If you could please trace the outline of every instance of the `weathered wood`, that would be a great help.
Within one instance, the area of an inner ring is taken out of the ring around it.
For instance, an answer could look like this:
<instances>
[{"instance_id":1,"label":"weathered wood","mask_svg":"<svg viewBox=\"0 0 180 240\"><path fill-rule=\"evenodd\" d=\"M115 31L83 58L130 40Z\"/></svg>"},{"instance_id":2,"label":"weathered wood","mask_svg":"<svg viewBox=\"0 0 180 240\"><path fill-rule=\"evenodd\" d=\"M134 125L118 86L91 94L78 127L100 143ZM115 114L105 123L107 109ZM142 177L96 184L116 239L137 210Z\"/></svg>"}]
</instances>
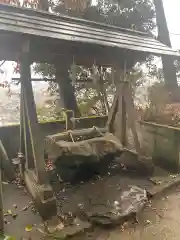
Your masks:
<instances>
[{"instance_id":1,"label":"weathered wood","mask_svg":"<svg viewBox=\"0 0 180 240\"><path fill-rule=\"evenodd\" d=\"M126 104L124 95L121 96L123 97L119 97L119 107L121 110L121 117L120 115L121 122L121 126L120 124L121 130L121 140L122 144L124 147L127 146L127 128L126 124L127 120L126 122L127 119ZM123 88L122 93L124 90Z\"/></svg>"},{"instance_id":2,"label":"weathered wood","mask_svg":"<svg viewBox=\"0 0 180 240\"><path fill-rule=\"evenodd\" d=\"M20 145L19 152L25 154L25 138L24 134L25 136L24 123L24 105L23 90L22 85L21 83L20 99Z\"/></svg>"},{"instance_id":3,"label":"weathered wood","mask_svg":"<svg viewBox=\"0 0 180 240\"><path fill-rule=\"evenodd\" d=\"M27 110L26 109L24 95L24 85L22 82L21 87L21 91L20 108L20 153L24 154L26 161L26 163L25 164L28 169L33 169L35 168L35 164L33 158L33 152L31 140L28 124ZM23 173L23 169L21 169L22 174ZM22 75L21 75L22 77L24 76ZM21 167L24 168L24 166Z\"/></svg>"},{"instance_id":4,"label":"weathered wood","mask_svg":"<svg viewBox=\"0 0 180 240\"><path fill-rule=\"evenodd\" d=\"M12 166L12 164L9 158L8 157L7 153L3 145L2 141L0 141L0 157L1 167L3 171L6 178L10 181L11 181L15 180L16 176L15 177L15 172Z\"/></svg>"},{"instance_id":5,"label":"weathered wood","mask_svg":"<svg viewBox=\"0 0 180 240\"><path fill-rule=\"evenodd\" d=\"M79 42L83 44L85 42L91 44L98 44L102 46L117 47L128 49L139 50L148 52L150 51L155 53L159 51L163 53L167 51L171 53L171 51L162 44L157 42L155 39L143 36L134 32L128 30L120 31L110 31L109 27L106 24L103 29L92 26L92 22L87 22L81 25L77 23L77 20L71 19L66 20L66 21L59 16L55 21L49 18L49 14L45 17L41 18L40 16L29 16L29 14L26 15L26 18L24 18L24 14L17 14L12 12L4 14L1 10L1 16L0 20L1 24L1 29L5 31L12 31L12 25L16 24L18 30L15 30L20 34L30 34L36 37L41 36L49 38L49 43L51 38L57 39L63 41L63 40L68 41Z\"/></svg>"},{"instance_id":6,"label":"weathered wood","mask_svg":"<svg viewBox=\"0 0 180 240\"><path fill-rule=\"evenodd\" d=\"M132 96L132 89L129 83L125 83L125 88L124 95L126 99L125 101L126 101L127 114L128 118L129 125L131 129L133 136L135 147L136 150L139 155L140 153L140 145L137 132L136 127L135 115L134 108L134 104Z\"/></svg>"},{"instance_id":7,"label":"weathered wood","mask_svg":"<svg viewBox=\"0 0 180 240\"><path fill-rule=\"evenodd\" d=\"M66 110L66 131L71 130L73 130L75 127L75 122L73 120L74 116L74 112L72 110L68 110L67 112Z\"/></svg>"},{"instance_id":8,"label":"weathered wood","mask_svg":"<svg viewBox=\"0 0 180 240\"><path fill-rule=\"evenodd\" d=\"M99 135L103 134L102 135L107 132L107 128L101 128L93 127L93 128L77 130L70 131L56 134L52 135L46 137L46 139L51 139L56 142L61 140L68 141L66 140L70 139L70 134L71 134L73 138L79 137L81 136L85 136L92 137L94 135Z\"/></svg>"},{"instance_id":9,"label":"weathered wood","mask_svg":"<svg viewBox=\"0 0 180 240\"><path fill-rule=\"evenodd\" d=\"M3 201L3 196L2 181L2 159L0 159L0 235L3 235L4 231L4 216Z\"/></svg>"},{"instance_id":10,"label":"weathered wood","mask_svg":"<svg viewBox=\"0 0 180 240\"><path fill-rule=\"evenodd\" d=\"M22 81L22 86L24 91L23 94L25 105L26 114L28 119L28 126L30 134L32 150L33 158L35 164L37 177L37 180L39 184L45 184L47 181L45 170L44 153L43 139L40 134L37 116L35 103L34 100L33 91L31 81L31 77L29 60L28 56L29 48L29 41L27 41L23 47L24 47L23 52L21 56L20 66L20 70Z\"/></svg>"},{"instance_id":11,"label":"weathered wood","mask_svg":"<svg viewBox=\"0 0 180 240\"><path fill-rule=\"evenodd\" d=\"M114 133L114 123L117 111L118 111L118 101L120 94L121 96L121 91L120 87L117 87L116 94L115 94L112 106L108 115L107 127L109 132Z\"/></svg>"},{"instance_id":12,"label":"weathered wood","mask_svg":"<svg viewBox=\"0 0 180 240\"><path fill-rule=\"evenodd\" d=\"M127 147L127 120L128 118L129 125L133 134L134 141L136 150L139 154L140 152L140 144L138 138L135 122L134 107L133 103L132 92L129 83L124 81L125 82L120 82L118 86L111 110L109 115L107 124L109 131L117 135L122 143L123 147ZM120 115L119 120L115 119L118 114ZM116 127L115 129L114 123L115 125L115 120L118 122Z\"/></svg>"},{"instance_id":13,"label":"weathered wood","mask_svg":"<svg viewBox=\"0 0 180 240\"><path fill-rule=\"evenodd\" d=\"M37 184L37 176L35 172L31 170L26 170L24 175L24 179L28 190L31 195L33 198L35 206L40 216L43 220L44 221L51 219L52 217L57 215L56 200L51 187L49 184L45 184L41 185Z\"/></svg>"},{"instance_id":14,"label":"weathered wood","mask_svg":"<svg viewBox=\"0 0 180 240\"><path fill-rule=\"evenodd\" d=\"M55 78L31 78L31 81L34 82L40 82L44 81L45 82L53 82L58 83L58 80ZM87 79L81 80L77 79L76 82L79 83L91 83L94 81L91 79ZM18 83L21 81L20 78L16 78L14 77L13 76L12 81L16 81Z\"/></svg>"}]
</instances>

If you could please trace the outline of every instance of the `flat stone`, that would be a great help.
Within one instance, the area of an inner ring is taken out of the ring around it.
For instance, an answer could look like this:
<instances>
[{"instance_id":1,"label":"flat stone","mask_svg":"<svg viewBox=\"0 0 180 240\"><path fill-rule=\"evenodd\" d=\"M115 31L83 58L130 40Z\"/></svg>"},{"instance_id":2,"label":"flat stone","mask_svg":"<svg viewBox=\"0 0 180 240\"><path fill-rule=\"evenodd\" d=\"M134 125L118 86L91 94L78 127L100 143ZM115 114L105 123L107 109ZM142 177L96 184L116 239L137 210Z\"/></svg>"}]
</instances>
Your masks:
<instances>
[{"instance_id":1,"label":"flat stone","mask_svg":"<svg viewBox=\"0 0 180 240\"><path fill-rule=\"evenodd\" d=\"M86 230L91 228L92 227L91 223L82 221L80 219L76 218L75 219L73 225L72 225L65 227L60 231L59 231L55 234L52 235L53 239L62 240L62 239L66 239L73 236L83 232Z\"/></svg>"},{"instance_id":2,"label":"flat stone","mask_svg":"<svg viewBox=\"0 0 180 240\"><path fill-rule=\"evenodd\" d=\"M94 206L93 205L93 209L89 212L86 213L89 219L92 223L95 223L101 225L114 225L123 223L127 218L133 217L143 209L148 200L147 198L146 191L136 186L131 186L133 187L130 187L126 190L121 192L114 201L115 202L110 202L103 206L103 208L101 205L101 211L97 210L100 209L100 205Z\"/></svg>"},{"instance_id":3,"label":"flat stone","mask_svg":"<svg viewBox=\"0 0 180 240\"><path fill-rule=\"evenodd\" d=\"M156 185L152 188L147 191L152 195L150 196L156 196L160 195L173 188L174 187L178 186L180 183L180 174L178 174L174 179L174 177L170 175L166 178L159 183L161 184Z\"/></svg>"}]
</instances>

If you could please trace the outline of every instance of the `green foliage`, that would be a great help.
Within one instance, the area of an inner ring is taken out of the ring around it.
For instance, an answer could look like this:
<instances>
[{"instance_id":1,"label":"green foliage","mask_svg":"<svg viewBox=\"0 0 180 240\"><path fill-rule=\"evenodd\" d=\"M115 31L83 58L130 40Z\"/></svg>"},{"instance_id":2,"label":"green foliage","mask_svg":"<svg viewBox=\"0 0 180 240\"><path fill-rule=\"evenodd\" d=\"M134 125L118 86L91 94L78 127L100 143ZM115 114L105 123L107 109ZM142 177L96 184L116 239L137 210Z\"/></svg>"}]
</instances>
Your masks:
<instances>
[{"instance_id":1,"label":"green foliage","mask_svg":"<svg viewBox=\"0 0 180 240\"><path fill-rule=\"evenodd\" d=\"M55 110L57 109L51 105L51 106L47 107L49 108L45 107L37 108L37 113L39 122L46 122L61 121L65 120L65 113L64 109L62 109L59 111Z\"/></svg>"},{"instance_id":2,"label":"green foliage","mask_svg":"<svg viewBox=\"0 0 180 240\"><path fill-rule=\"evenodd\" d=\"M34 69L35 74L39 74L45 77L49 78L53 78L55 75L55 69L53 65L51 64L45 63L41 63L39 64L35 64L33 67L33 71Z\"/></svg>"},{"instance_id":3,"label":"green foliage","mask_svg":"<svg viewBox=\"0 0 180 240\"><path fill-rule=\"evenodd\" d=\"M75 16L94 21L98 22L102 22L115 25L126 28L129 28L141 31L150 31L155 28L154 16L155 18L155 13L153 4L151 0L98 0L96 5L92 5L90 0L83 11L77 11L76 8L66 8L65 1L60 1L54 6L53 11L63 13L73 16Z\"/></svg>"}]
</instances>

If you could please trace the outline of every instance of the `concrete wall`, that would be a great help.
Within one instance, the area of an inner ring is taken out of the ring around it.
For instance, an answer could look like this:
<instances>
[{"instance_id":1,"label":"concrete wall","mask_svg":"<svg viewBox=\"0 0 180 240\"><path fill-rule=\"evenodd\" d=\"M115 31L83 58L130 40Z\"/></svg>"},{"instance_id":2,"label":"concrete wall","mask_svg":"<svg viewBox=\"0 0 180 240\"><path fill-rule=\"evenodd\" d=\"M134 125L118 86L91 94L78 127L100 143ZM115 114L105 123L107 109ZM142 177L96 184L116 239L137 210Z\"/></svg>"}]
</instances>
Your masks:
<instances>
[{"instance_id":1,"label":"concrete wall","mask_svg":"<svg viewBox=\"0 0 180 240\"><path fill-rule=\"evenodd\" d=\"M12 126L6 126L0 127L0 137L8 154L11 159L17 156L17 154L19 150L19 146L20 138L19 139L20 134L20 130L19 125L14 125ZM80 129L81 128L89 128L94 126L103 127L105 126L107 119L106 115L105 117L98 117L82 118L76 121L76 128ZM41 133L44 137L48 135L57 133L62 131L65 130L65 121L58 121L56 122L40 123L40 127Z\"/></svg>"},{"instance_id":2,"label":"concrete wall","mask_svg":"<svg viewBox=\"0 0 180 240\"><path fill-rule=\"evenodd\" d=\"M141 130L141 138L142 136L141 143L143 148L147 155L152 156L155 163L167 169L167 170L171 170L177 172L180 170L180 129L164 125L146 122L140 122Z\"/></svg>"}]
</instances>

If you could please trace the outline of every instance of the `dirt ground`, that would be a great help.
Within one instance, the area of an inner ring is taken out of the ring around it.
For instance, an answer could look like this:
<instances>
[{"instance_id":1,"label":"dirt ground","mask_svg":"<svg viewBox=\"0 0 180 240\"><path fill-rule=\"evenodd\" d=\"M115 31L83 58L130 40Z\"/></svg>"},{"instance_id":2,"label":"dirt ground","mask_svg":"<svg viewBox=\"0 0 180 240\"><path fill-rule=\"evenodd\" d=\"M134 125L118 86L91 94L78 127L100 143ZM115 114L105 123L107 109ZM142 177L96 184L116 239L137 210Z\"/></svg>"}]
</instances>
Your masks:
<instances>
[{"instance_id":1,"label":"dirt ground","mask_svg":"<svg viewBox=\"0 0 180 240\"><path fill-rule=\"evenodd\" d=\"M143 213L138 217L139 223L125 223L123 227L118 226L114 229L103 230L98 228L88 232L88 233L71 238L73 240L116 240L120 239L133 240L153 240L166 240L164 239L173 240L178 240L180 235L180 186L170 191L167 195L154 200L148 204ZM24 207L28 206L31 199L24 193L23 189L17 189L17 187L10 184L5 186L4 197L5 195L4 207L6 211L10 210L14 213L17 213L18 215L16 219L12 219L12 217L6 217L7 223L5 226L5 232L9 235L16 236L16 240L20 240L23 235L24 239L29 239L30 236L32 240L38 240L43 238L43 234L38 231L38 229L41 223L40 217L32 212L31 207L23 212ZM30 232L28 232L24 229L29 225L31 225L34 230ZM17 208L13 207L17 204Z\"/></svg>"},{"instance_id":2,"label":"dirt ground","mask_svg":"<svg viewBox=\"0 0 180 240\"><path fill-rule=\"evenodd\" d=\"M28 195L24 190L24 188L19 188L14 184L3 184L3 198L4 211L5 215L9 212L13 214L11 215L17 214L17 216L13 218L13 217L9 215L4 217L5 221L5 234L12 237L16 240L22 239L28 239L30 236L32 240L39 240L42 236L42 234L36 229L40 226L41 222L39 215L33 212L33 206L31 200L31 199ZM27 230L26 232L26 227L31 228L32 226L32 231L28 232Z\"/></svg>"},{"instance_id":3,"label":"dirt ground","mask_svg":"<svg viewBox=\"0 0 180 240\"><path fill-rule=\"evenodd\" d=\"M180 235L180 186L179 188L174 189L165 196L158 199L154 199L152 203L151 201L139 218L139 223L125 223L123 227L117 227L116 229L100 230L96 229L93 233L89 232L84 236L75 238L72 240L92 240L90 239L99 240L117 240L121 239L132 240L164 240L168 239L169 240L178 240Z\"/></svg>"}]
</instances>

